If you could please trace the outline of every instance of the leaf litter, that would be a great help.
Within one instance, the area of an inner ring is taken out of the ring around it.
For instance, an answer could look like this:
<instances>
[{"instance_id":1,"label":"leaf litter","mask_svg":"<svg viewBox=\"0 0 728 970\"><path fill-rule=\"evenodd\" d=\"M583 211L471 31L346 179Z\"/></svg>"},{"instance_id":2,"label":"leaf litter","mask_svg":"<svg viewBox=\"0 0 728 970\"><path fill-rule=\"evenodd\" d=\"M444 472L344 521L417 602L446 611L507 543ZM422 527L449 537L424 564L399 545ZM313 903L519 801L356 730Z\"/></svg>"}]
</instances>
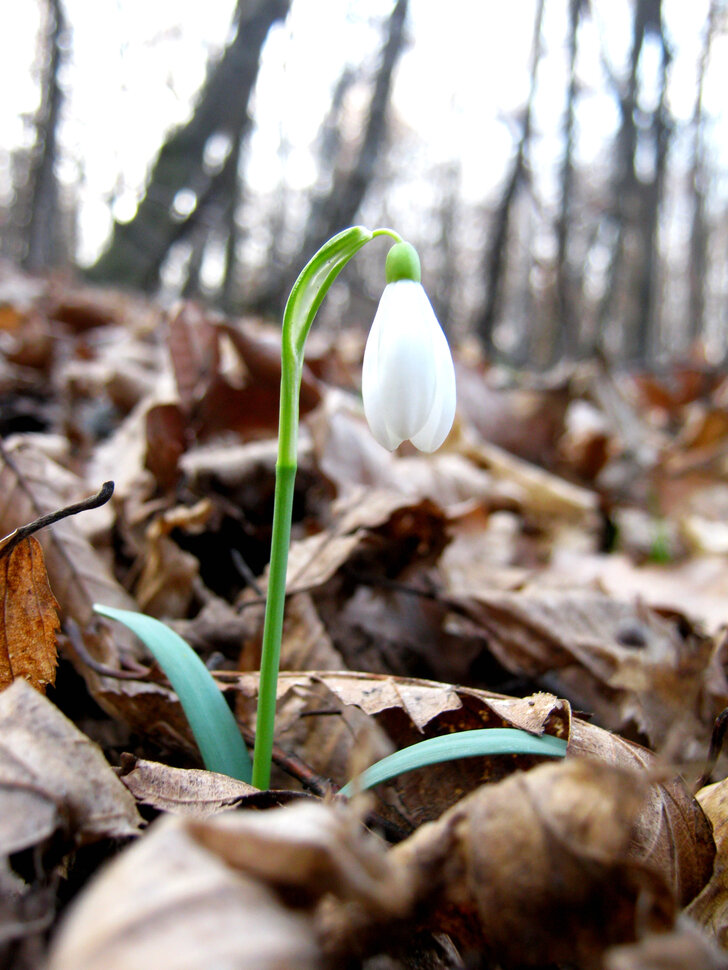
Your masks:
<instances>
[{"instance_id":1,"label":"leaf litter","mask_svg":"<svg viewBox=\"0 0 728 970\"><path fill-rule=\"evenodd\" d=\"M215 675L247 739L253 734L273 491L278 382L277 327L224 318L190 302L165 313L131 294L17 280L22 299L2 316L8 345L0 389L4 403L0 522L5 535L115 481L113 502L46 527L4 559L2 677L0 965L26 967L45 959L50 970L140 967L578 967L623 970L726 966L725 758L714 766L715 785L692 795L706 760L714 719L728 704L724 606L726 590L725 382L719 375L681 372L679 395L653 375L607 373L602 365L580 365L551 378L509 377L469 358L457 360L460 401L456 426L441 453L424 458L405 445L392 456L371 441L356 394L363 337L318 333L306 375L279 699L274 792L265 793L202 770L175 693L132 635L92 616L92 602L151 613L185 636ZM525 756L465 759L409 772L345 803L336 790L374 760L419 740L482 727L516 727L569 741L563 764Z\"/></svg>"}]
</instances>

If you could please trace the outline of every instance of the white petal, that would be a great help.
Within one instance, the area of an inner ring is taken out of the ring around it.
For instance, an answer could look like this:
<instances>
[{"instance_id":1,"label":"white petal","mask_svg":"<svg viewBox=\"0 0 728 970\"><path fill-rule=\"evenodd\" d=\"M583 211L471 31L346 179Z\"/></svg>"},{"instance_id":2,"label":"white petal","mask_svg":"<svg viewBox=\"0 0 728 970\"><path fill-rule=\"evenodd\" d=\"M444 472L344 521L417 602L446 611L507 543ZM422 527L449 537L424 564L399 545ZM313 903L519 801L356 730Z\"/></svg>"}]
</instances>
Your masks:
<instances>
[{"instance_id":1,"label":"white petal","mask_svg":"<svg viewBox=\"0 0 728 970\"><path fill-rule=\"evenodd\" d=\"M449 347L425 292L420 284L410 280L400 280L385 287L365 348L362 372L362 393L365 413L374 437L386 448L393 451L404 439L411 439L420 450L433 451L441 445L450 430L455 412L455 377Z\"/></svg>"},{"instance_id":2,"label":"white petal","mask_svg":"<svg viewBox=\"0 0 728 970\"><path fill-rule=\"evenodd\" d=\"M413 444L420 450L426 452L434 452L442 445L451 430L455 414L456 402L456 385L454 367L447 340L438 325L439 333L434 341L435 347L437 373L436 382L436 394L430 414L425 424L411 439Z\"/></svg>"},{"instance_id":3,"label":"white petal","mask_svg":"<svg viewBox=\"0 0 728 970\"><path fill-rule=\"evenodd\" d=\"M397 448L403 439L392 435L387 427L386 414L379 390L380 383L379 370L379 345L381 329L381 317L377 314L371 328L365 347L362 370L362 395L365 415L371 431L374 437L382 446L391 451Z\"/></svg>"},{"instance_id":4,"label":"white petal","mask_svg":"<svg viewBox=\"0 0 728 970\"><path fill-rule=\"evenodd\" d=\"M408 439L421 428L430 412L435 396L435 370L431 342L432 332L424 312L430 307L420 284L406 280L390 284L385 288L377 314L380 320L378 352L378 393L390 432L401 439Z\"/></svg>"}]
</instances>

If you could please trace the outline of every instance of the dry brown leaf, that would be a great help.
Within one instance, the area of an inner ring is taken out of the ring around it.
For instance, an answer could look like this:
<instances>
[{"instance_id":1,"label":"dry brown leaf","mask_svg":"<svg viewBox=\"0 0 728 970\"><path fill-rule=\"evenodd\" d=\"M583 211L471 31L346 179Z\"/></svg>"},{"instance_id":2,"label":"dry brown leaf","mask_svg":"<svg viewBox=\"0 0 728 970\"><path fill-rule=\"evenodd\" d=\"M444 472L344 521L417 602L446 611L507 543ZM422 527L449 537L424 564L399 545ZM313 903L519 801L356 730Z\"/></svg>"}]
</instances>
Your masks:
<instances>
[{"instance_id":1,"label":"dry brown leaf","mask_svg":"<svg viewBox=\"0 0 728 970\"><path fill-rule=\"evenodd\" d=\"M57 660L57 648L56 635L59 627L58 606L49 584L41 546L33 535L13 547L9 554L0 558L0 602L4 603L0 625L0 689L7 687L15 678L22 677L42 692L46 685L54 683Z\"/></svg>"},{"instance_id":2,"label":"dry brown leaf","mask_svg":"<svg viewBox=\"0 0 728 970\"><path fill-rule=\"evenodd\" d=\"M619 731L634 723L655 747L676 739L679 730L688 738L701 738L705 700L711 693L713 645L709 639L696 633L685 636L677 625L641 603L616 599L590 587L578 588L571 581L568 586L549 586L535 582L520 590L485 589L473 594L460 595L454 590L447 600L464 611L487 635L488 648L502 666L514 673L533 677L550 676L550 683L584 709L593 711L606 726ZM693 748L679 750L685 760L699 755Z\"/></svg>"},{"instance_id":3,"label":"dry brown leaf","mask_svg":"<svg viewBox=\"0 0 728 970\"><path fill-rule=\"evenodd\" d=\"M702 788L696 796L712 825L717 852L712 879L690 906L688 911L691 917L704 927L723 949L728 951L728 779Z\"/></svg>"},{"instance_id":4,"label":"dry brown leaf","mask_svg":"<svg viewBox=\"0 0 728 970\"><path fill-rule=\"evenodd\" d=\"M548 733L568 740L569 755L593 758L602 763L650 777L660 768L652 752L587 722L572 717L569 702L543 692L523 699L423 680L350 672L323 671L314 673L282 673L279 683L280 739L283 744L291 724L331 723L331 711L355 706L374 719L397 749L431 737L458 731L492 727L515 727L536 734ZM673 778L651 787L644 815L649 828L650 864L670 873L670 883L677 898L685 904L701 891L711 873L715 849L708 821L680 778ZM413 826L440 816L463 796L485 782L499 781L519 768L530 768L541 759L518 757L472 758L430 766L401 776L377 788L382 813L389 813L402 825ZM326 759L330 754L316 733L317 744L303 745L306 759L320 774L328 774L341 783L349 779L331 771ZM241 711L248 717L257 696L257 674L238 675L237 686ZM337 766L343 757L340 738ZM347 751L352 752L356 745L351 737Z\"/></svg>"},{"instance_id":5,"label":"dry brown leaf","mask_svg":"<svg viewBox=\"0 0 728 970\"><path fill-rule=\"evenodd\" d=\"M93 618L92 604L97 602L123 609L135 609L134 601L125 592L76 525L74 517L68 517L39 533L39 540L44 550L48 576L63 616L71 616L83 630ZM90 489L77 478L24 440L19 440L8 452L9 463L3 460L0 466L0 533L8 534L21 525L87 496ZM140 657L139 644L131 634L120 631L114 642L121 653L133 658ZM96 657L103 661L109 660L108 655Z\"/></svg>"},{"instance_id":6,"label":"dry brown leaf","mask_svg":"<svg viewBox=\"0 0 728 970\"><path fill-rule=\"evenodd\" d=\"M229 812L205 821L188 821L187 827L196 840L231 867L283 890L295 890L297 905L314 903L326 893L365 905L371 914L393 918L405 914L411 906L409 877L391 864L384 851L383 843L365 834L355 813L346 806L323 805L318 801L310 801L263 813Z\"/></svg>"},{"instance_id":7,"label":"dry brown leaf","mask_svg":"<svg viewBox=\"0 0 728 970\"><path fill-rule=\"evenodd\" d=\"M195 970L218 967L228 970L319 970L321 956L309 917L284 907L275 892L259 881L235 870L199 843L184 823L176 819L163 819L104 870L77 899L53 941L47 970Z\"/></svg>"},{"instance_id":8,"label":"dry brown leaf","mask_svg":"<svg viewBox=\"0 0 728 970\"><path fill-rule=\"evenodd\" d=\"M687 917L680 915L673 932L648 935L636 943L610 948L604 959L604 970L728 970L728 956L723 952Z\"/></svg>"},{"instance_id":9,"label":"dry brown leaf","mask_svg":"<svg viewBox=\"0 0 728 970\"><path fill-rule=\"evenodd\" d=\"M0 774L2 781L0 816L3 820L2 834L7 841L0 846L0 852L7 854L41 841L56 827L63 827L77 846L103 838L123 838L136 834L141 821L136 810L133 798L120 782L96 745L83 734L51 703L23 680L17 680L0 694Z\"/></svg>"},{"instance_id":10,"label":"dry brown leaf","mask_svg":"<svg viewBox=\"0 0 728 970\"><path fill-rule=\"evenodd\" d=\"M408 871L428 926L439 926L459 942L508 965L536 965L564 961L582 967L599 967L599 954L611 944L634 941L638 914L643 926L663 930L671 928L676 906L671 889L671 873L656 867L649 847L654 831L641 817L648 779L603 764L575 759L517 774L494 786L485 786L468 796L433 825L421 828L412 837L392 850L392 861Z\"/></svg>"},{"instance_id":11,"label":"dry brown leaf","mask_svg":"<svg viewBox=\"0 0 728 970\"><path fill-rule=\"evenodd\" d=\"M517 496L522 509L536 518L559 519L578 522L588 530L598 528L599 499L596 493L580 486L575 485L537 466L529 463L492 444L483 442L474 442L465 449L466 455L479 467L485 468L498 480L508 482Z\"/></svg>"},{"instance_id":12,"label":"dry brown leaf","mask_svg":"<svg viewBox=\"0 0 728 970\"><path fill-rule=\"evenodd\" d=\"M125 767L120 779L138 801L157 810L197 818L204 818L229 808L240 801L244 796L259 792L255 788L243 782L215 772L198 769L182 769L142 759L135 759L132 767Z\"/></svg>"},{"instance_id":13,"label":"dry brown leaf","mask_svg":"<svg viewBox=\"0 0 728 970\"><path fill-rule=\"evenodd\" d=\"M175 403L158 403L150 406L145 415L146 449L144 467L152 472L160 488L164 491L172 491L179 477L179 461L187 446L187 435L186 418L180 406Z\"/></svg>"},{"instance_id":14,"label":"dry brown leaf","mask_svg":"<svg viewBox=\"0 0 728 970\"><path fill-rule=\"evenodd\" d=\"M187 302L178 306L173 312L169 321L167 343L182 408L189 414L204 395L219 368L220 361L218 332L216 327L198 304Z\"/></svg>"}]
</instances>

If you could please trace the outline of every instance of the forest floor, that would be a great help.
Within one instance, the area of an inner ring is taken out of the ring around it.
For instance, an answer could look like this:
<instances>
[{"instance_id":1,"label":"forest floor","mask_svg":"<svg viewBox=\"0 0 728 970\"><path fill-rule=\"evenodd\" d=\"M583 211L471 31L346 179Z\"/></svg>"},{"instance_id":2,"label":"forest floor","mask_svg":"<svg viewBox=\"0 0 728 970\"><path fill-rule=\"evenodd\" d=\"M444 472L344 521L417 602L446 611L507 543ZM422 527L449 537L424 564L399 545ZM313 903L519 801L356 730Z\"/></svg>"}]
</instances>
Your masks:
<instances>
[{"instance_id":1,"label":"forest floor","mask_svg":"<svg viewBox=\"0 0 728 970\"><path fill-rule=\"evenodd\" d=\"M633 970L728 968L728 870L726 765L714 725L728 701L728 378L703 364L677 365L662 373L614 372L596 360L538 376L500 372L466 347L457 349L458 413L452 434L438 454L387 453L369 436L357 392L364 334L313 332L309 341L282 655L273 789L266 792L204 769L180 705L162 672L131 632L94 614L94 602L162 618L193 647L223 689L247 741L253 734L274 483L279 371L275 328L226 318L188 302L168 312L138 296L84 287L61 277L34 280L4 265L0 272L0 518L3 614L0 623L0 967L16 970L200 970L204 968L456 968L573 967ZM362 769L390 752L424 739L484 727L512 727L569 741L564 760L518 755L462 758L409 772L348 801L335 792ZM50 524L43 518L81 501L81 509ZM86 503L112 480L114 493Z\"/></svg>"}]
</instances>

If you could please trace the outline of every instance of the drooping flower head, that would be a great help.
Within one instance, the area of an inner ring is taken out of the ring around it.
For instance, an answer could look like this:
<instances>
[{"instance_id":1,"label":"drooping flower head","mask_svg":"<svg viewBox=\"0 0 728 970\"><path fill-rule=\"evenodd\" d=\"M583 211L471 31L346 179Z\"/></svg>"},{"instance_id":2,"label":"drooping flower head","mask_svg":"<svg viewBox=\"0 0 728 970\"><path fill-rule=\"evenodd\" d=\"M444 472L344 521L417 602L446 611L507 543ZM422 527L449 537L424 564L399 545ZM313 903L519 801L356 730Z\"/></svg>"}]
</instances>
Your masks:
<instances>
[{"instance_id":1,"label":"drooping flower head","mask_svg":"<svg viewBox=\"0 0 728 970\"><path fill-rule=\"evenodd\" d=\"M410 440L420 450L431 453L441 446L450 431L454 419L456 399L454 366L447 341L421 283L420 262L417 252L409 243L400 242L391 247L386 260L386 284L366 343L362 374L362 393L365 414L373 435L386 449L393 450L405 440Z\"/></svg>"}]
</instances>

